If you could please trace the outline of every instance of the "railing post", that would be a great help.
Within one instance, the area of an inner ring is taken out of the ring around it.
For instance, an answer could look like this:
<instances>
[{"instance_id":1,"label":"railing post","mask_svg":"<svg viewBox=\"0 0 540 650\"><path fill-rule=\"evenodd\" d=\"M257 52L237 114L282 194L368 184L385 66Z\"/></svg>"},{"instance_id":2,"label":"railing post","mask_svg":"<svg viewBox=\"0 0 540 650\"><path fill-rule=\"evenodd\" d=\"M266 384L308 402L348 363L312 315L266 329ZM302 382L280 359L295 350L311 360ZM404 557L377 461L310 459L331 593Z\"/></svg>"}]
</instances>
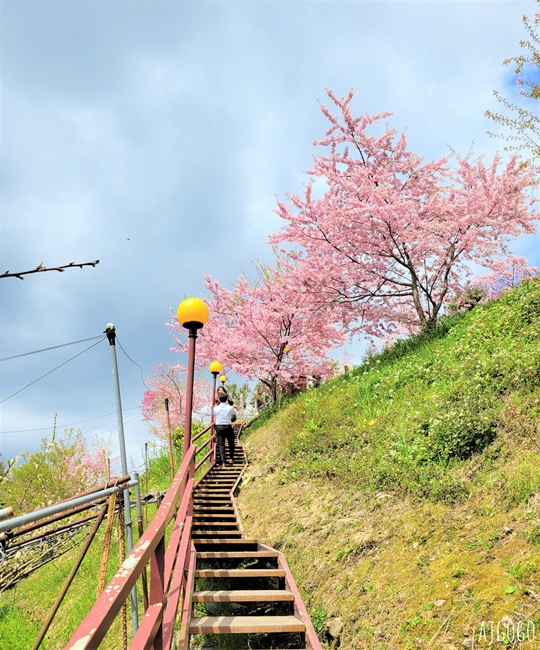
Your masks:
<instances>
[{"instance_id":1,"label":"railing post","mask_svg":"<svg viewBox=\"0 0 540 650\"><path fill-rule=\"evenodd\" d=\"M139 538L143 536L144 531L143 522L143 514L141 496L139 478L139 473L133 472L135 482L136 480L135 493L136 498L137 520ZM148 609L148 589L146 567L141 575L143 595L143 600L145 611Z\"/></svg>"},{"instance_id":2,"label":"railing post","mask_svg":"<svg viewBox=\"0 0 540 650\"><path fill-rule=\"evenodd\" d=\"M160 540L151 558L150 569L150 582L149 605L159 604L163 603L165 590L164 578L165 564L165 540L164 535ZM163 644L163 624L161 622L154 640L153 650L162 650Z\"/></svg>"}]
</instances>

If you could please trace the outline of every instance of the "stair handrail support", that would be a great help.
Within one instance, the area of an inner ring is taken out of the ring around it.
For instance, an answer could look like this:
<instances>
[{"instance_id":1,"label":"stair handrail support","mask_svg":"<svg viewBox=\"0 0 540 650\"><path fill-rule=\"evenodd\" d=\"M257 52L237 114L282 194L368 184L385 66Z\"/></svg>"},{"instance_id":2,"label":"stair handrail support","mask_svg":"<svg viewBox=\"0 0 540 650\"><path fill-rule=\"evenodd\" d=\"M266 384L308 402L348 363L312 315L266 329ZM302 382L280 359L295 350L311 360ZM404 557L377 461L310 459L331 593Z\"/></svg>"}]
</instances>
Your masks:
<instances>
[{"instance_id":1,"label":"stair handrail support","mask_svg":"<svg viewBox=\"0 0 540 650\"><path fill-rule=\"evenodd\" d=\"M179 520L191 516L193 496L193 478L196 449L192 443L175 477L165 495L154 518L128 556L79 626L65 647L65 650L80 650L98 647L135 584L149 562L151 563L150 587L150 605L143 618L138 632L133 640L132 647L149 647L146 643L161 635L164 610L168 595L167 591L175 570L180 566L183 575L191 539L191 526L185 526L185 521ZM185 550L185 558L180 557L180 553L173 558L177 536L165 551L165 537L167 526L176 513L175 528L181 531L179 543ZM187 535L187 541L183 546L182 541Z\"/></svg>"}]
</instances>

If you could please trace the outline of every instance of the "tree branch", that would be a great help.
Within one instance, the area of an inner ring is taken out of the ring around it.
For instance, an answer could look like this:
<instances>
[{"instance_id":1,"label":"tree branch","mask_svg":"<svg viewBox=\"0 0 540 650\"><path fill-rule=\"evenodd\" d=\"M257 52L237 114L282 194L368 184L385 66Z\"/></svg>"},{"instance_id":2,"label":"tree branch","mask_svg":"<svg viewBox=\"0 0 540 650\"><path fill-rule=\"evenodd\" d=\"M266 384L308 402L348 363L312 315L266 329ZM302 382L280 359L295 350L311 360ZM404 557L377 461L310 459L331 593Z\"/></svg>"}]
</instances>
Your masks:
<instances>
[{"instance_id":1,"label":"tree branch","mask_svg":"<svg viewBox=\"0 0 540 650\"><path fill-rule=\"evenodd\" d=\"M41 272L53 271L64 272L65 269L79 267L77 268L82 268L86 266L90 266L95 267L99 263L99 259L94 261L83 263L76 263L72 261L65 265L61 266L48 268L49 267L44 266L43 262L38 265L35 269L19 272L11 273L9 269L2 274L0 274L0 278L12 277L16 277L24 281L23 275L31 274Z\"/></svg>"}]
</instances>

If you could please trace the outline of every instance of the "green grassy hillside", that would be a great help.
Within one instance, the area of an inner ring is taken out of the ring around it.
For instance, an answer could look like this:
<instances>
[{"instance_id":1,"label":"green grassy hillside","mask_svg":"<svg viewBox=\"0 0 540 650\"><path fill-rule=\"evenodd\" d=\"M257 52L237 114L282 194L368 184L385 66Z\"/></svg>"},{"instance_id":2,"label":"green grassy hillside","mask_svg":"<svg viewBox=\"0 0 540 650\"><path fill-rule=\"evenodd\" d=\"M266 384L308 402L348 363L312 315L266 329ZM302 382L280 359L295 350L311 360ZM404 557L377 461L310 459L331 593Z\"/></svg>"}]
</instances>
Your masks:
<instances>
[{"instance_id":1,"label":"green grassy hillside","mask_svg":"<svg viewBox=\"0 0 540 650\"><path fill-rule=\"evenodd\" d=\"M299 396L260 427L257 423L248 428L245 439L251 464L239 498L246 533L284 550L318 628L328 647L379 650L397 648L465 648L504 647L539 648L540 638L540 281L527 281L498 300L445 320L434 332L398 344L337 379Z\"/></svg>"}]
</instances>

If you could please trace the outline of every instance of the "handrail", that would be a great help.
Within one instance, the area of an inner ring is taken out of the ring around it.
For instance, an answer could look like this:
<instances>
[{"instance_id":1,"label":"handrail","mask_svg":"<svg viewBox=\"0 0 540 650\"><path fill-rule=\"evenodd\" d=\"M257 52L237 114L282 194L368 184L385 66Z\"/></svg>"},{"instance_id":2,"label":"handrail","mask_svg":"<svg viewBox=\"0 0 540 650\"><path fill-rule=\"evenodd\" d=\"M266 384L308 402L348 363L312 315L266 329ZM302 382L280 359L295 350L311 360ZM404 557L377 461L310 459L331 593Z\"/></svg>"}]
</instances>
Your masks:
<instances>
[{"instance_id":1,"label":"handrail","mask_svg":"<svg viewBox=\"0 0 540 650\"><path fill-rule=\"evenodd\" d=\"M88 492L83 496L59 502L51 506L0 522L0 534L9 531L13 528L24 526L75 508L87 504L99 503L112 494L123 490L127 487L133 487L137 481L131 481L129 476L125 476L126 480L122 485L118 485L104 489L98 489Z\"/></svg>"},{"instance_id":2,"label":"handrail","mask_svg":"<svg viewBox=\"0 0 540 650\"><path fill-rule=\"evenodd\" d=\"M196 454L200 453L214 438L214 436L211 436L210 438L199 447L196 450Z\"/></svg>"},{"instance_id":3,"label":"handrail","mask_svg":"<svg viewBox=\"0 0 540 650\"><path fill-rule=\"evenodd\" d=\"M191 438L191 442L193 443L197 440L204 434L208 432L213 426L213 423L210 423L207 427L197 434Z\"/></svg>"},{"instance_id":4,"label":"handrail","mask_svg":"<svg viewBox=\"0 0 540 650\"><path fill-rule=\"evenodd\" d=\"M171 647L163 645L164 636L176 619L176 609L164 604L176 597L176 608L180 601L180 590L185 596L185 585L184 570L187 566L191 537L191 513L192 507L194 462L196 454L196 447L192 443L153 520L79 626L64 649L80 650L98 647L149 562L151 566L149 605L131 645L132 648L141 647L150 648L156 639L156 647ZM165 536L168 524L176 516L168 547L165 551ZM172 643L170 632L166 635Z\"/></svg>"},{"instance_id":5,"label":"handrail","mask_svg":"<svg viewBox=\"0 0 540 650\"><path fill-rule=\"evenodd\" d=\"M204 457L195 467L195 471L199 469L204 463L207 459L211 457L213 450L209 450L207 454Z\"/></svg>"}]
</instances>

